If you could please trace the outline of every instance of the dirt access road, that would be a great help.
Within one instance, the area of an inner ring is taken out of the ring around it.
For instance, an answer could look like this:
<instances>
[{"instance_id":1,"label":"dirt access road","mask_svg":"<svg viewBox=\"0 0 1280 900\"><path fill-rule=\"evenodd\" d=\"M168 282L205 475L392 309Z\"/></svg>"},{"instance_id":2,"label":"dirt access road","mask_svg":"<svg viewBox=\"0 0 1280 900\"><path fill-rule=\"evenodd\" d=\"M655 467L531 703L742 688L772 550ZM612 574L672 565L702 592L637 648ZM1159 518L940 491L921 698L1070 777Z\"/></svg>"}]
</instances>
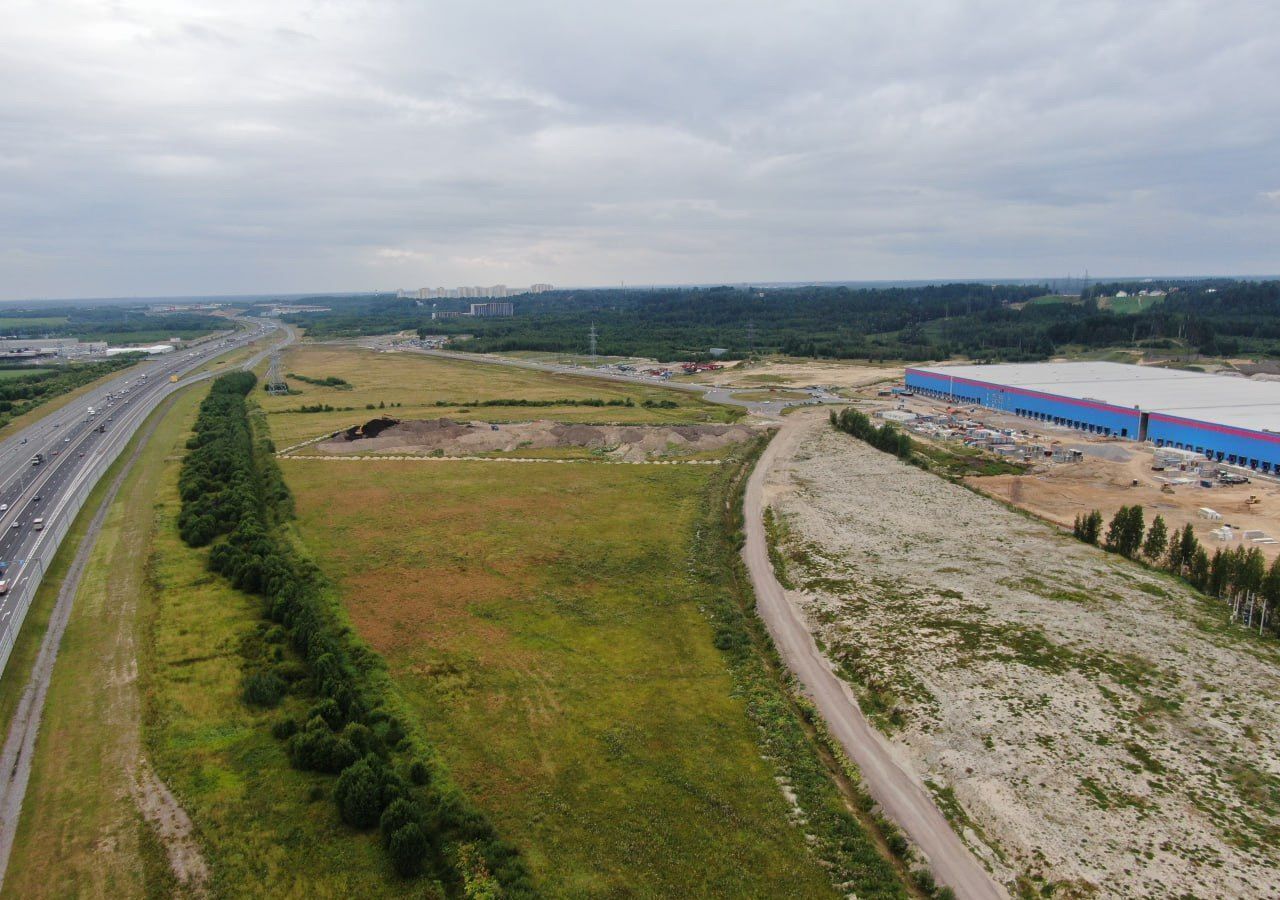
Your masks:
<instances>
[{"instance_id":1,"label":"dirt access road","mask_svg":"<svg viewBox=\"0 0 1280 900\"><path fill-rule=\"evenodd\" d=\"M957 836L917 778L902 767L877 731L868 723L849 687L835 675L819 650L800 612L790 604L772 569L763 522L764 484L774 461L793 452L805 425L811 422L813 413L800 413L790 417L762 455L749 480L744 500L746 540L742 553L756 593L758 610L783 658L823 716L832 732L859 770L871 795L924 852L939 882L951 886L961 898L1002 898L1008 896Z\"/></svg>"}]
</instances>

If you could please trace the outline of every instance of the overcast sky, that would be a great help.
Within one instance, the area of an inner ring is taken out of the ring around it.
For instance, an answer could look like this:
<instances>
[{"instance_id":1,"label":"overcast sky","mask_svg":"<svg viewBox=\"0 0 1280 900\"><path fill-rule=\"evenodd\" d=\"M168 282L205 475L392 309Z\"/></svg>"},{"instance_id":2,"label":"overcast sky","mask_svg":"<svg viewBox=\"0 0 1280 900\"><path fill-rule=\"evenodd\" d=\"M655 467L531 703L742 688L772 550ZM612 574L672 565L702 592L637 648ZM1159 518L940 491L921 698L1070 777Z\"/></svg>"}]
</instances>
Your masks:
<instances>
[{"instance_id":1,"label":"overcast sky","mask_svg":"<svg viewBox=\"0 0 1280 900\"><path fill-rule=\"evenodd\" d=\"M0 298L323 291L467 284L592 284L1068 275L1270 273L1280 270L1280 1L878 0L605 2L281 0L82 0L7 0L0 38Z\"/></svg>"}]
</instances>

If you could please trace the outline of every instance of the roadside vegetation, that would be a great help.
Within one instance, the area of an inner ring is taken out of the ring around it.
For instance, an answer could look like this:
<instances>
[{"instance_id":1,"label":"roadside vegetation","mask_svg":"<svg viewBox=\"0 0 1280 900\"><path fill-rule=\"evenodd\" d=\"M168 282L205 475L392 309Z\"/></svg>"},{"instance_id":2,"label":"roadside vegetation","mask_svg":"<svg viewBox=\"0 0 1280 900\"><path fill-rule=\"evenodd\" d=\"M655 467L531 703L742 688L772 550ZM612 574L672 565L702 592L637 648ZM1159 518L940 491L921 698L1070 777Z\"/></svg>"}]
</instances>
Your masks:
<instances>
[{"instance_id":1,"label":"roadside vegetation","mask_svg":"<svg viewBox=\"0 0 1280 900\"><path fill-rule=\"evenodd\" d=\"M137 363L143 357L133 354L125 354L98 361L87 363L73 363L63 366L35 370L17 369L0 369L0 413L0 427L55 398L62 396L101 378L120 371Z\"/></svg>"},{"instance_id":2,"label":"roadside vegetation","mask_svg":"<svg viewBox=\"0 0 1280 900\"><path fill-rule=\"evenodd\" d=\"M449 782L420 741L413 740L390 705L378 659L346 629L319 571L286 540L280 529L292 516L292 499L273 460L269 441L255 441L245 399L256 383L252 373L231 373L216 380L198 415L178 483L183 506L178 522L180 537L193 548L212 544L207 564L236 588L262 597L262 625L242 640L242 698L247 705L267 709L279 706L288 694L302 702L306 712L290 709L272 723L272 734L284 742L294 768L337 776L331 796L340 819L354 831L378 830L391 865L400 877L426 876L459 892L468 884L516 898L532 891L519 856Z\"/></svg>"}]
</instances>

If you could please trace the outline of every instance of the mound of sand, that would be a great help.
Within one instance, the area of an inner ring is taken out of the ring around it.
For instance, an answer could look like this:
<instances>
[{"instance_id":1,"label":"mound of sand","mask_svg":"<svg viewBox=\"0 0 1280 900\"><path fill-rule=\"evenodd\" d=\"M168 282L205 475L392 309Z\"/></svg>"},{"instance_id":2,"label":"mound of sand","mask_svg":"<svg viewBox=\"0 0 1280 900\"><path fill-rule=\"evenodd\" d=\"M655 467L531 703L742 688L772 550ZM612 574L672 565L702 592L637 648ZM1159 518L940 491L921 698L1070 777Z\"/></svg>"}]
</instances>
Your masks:
<instances>
[{"instance_id":1,"label":"mound of sand","mask_svg":"<svg viewBox=\"0 0 1280 900\"><path fill-rule=\"evenodd\" d=\"M741 425L598 425L541 420L522 423L461 422L443 419L401 422L386 428L371 438L351 440L344 436L320 443L317 449L328 454L387 452L407 454L442 452L448 456L531 449L582 447L604 451L614 458L631 461L712 450L750 439L757 433L756 429Z\"/></svg>"}]
</instances>

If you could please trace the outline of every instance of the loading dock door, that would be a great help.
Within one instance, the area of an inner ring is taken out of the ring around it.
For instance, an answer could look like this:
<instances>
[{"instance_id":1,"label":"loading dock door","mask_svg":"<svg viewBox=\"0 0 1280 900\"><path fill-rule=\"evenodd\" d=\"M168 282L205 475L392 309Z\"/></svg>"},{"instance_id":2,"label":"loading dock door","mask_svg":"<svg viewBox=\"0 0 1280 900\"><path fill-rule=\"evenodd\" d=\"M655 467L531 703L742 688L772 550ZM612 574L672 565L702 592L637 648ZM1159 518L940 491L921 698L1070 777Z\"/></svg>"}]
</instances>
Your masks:
<instances>
[{"instance_id":1,"label":"loading dock door","mask_svg":"<svg viewBox=\"0 0 1280 900\"><path fill-rule=\"evenodd\" d=\"M1149 423L1149 414L1144 412L1140 414L1140 419L1139 432L1137 440L1141 442L1146 440Z\"/></svg>"}]
</instances>

